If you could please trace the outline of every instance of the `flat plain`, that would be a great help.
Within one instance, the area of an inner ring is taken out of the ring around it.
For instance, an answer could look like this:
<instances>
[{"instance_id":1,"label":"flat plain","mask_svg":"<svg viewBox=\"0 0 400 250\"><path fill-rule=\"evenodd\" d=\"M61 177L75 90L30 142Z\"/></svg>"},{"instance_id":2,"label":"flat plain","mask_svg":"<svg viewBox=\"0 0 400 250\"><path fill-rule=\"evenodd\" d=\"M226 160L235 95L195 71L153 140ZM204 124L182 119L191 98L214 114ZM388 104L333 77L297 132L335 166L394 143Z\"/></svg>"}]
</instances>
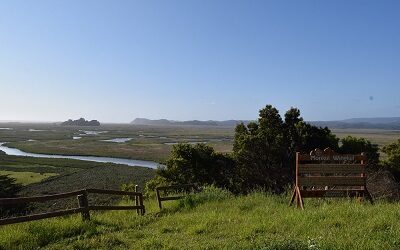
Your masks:
<instances>
[{"instance_id":1,"label":"flat plain","mask_svg":"<svg viewBox=\"0 0 400 250\"><path fill-rule=\"evenodd\" d=\"M206 143L214 148L219 152L229 152L232 150L234 131L234 127L189 126L144 126L121 124L107 124L97 127L75 127L61 126L53 124L1 124L0 127L11 129L0 129L0 142L10 142L6 145L28 152L37 153L71 155L98 156L102 156L126 158L142 160L150 160L158 162L164 162L168 157L173 145L180 142L185 143ZM367 139L381 147L400 139L400 131L396 130L366 129L334 129L331 131L340 138L350 135ZM122 142L113 142L108 140L122 139Z\"/></svg>"}]
</instances>

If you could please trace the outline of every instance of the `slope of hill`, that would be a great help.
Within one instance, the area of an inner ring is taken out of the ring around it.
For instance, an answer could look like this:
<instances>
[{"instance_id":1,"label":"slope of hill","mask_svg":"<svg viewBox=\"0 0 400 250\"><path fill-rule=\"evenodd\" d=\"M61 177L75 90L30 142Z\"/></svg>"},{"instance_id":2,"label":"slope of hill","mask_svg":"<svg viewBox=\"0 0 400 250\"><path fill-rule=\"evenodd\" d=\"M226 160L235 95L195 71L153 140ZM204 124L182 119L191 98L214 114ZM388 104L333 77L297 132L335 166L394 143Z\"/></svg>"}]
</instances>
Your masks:
<instances>
[{"instance_id":1,"label":"slope of hill","mask_svg":"<svg viewBox=\"0 0 400 250\"><path fill-rule=\"evenodd\" d=\"M91 222L82 222L79 215L0 227L0 249L177 249L302 249L400 249L400 225L398 204L394 203L382 202L372 205L351 200L306 200L306 211L287 206L289 197L268 195L258 192L243 196L234 197L222 191L214 191L204 192L178 202L171 200L164 212L159 212L155 200L145 200L146 216L140 216L132 211L120 211L100 213L93 213Z\"/></svg>"}]
</instances>

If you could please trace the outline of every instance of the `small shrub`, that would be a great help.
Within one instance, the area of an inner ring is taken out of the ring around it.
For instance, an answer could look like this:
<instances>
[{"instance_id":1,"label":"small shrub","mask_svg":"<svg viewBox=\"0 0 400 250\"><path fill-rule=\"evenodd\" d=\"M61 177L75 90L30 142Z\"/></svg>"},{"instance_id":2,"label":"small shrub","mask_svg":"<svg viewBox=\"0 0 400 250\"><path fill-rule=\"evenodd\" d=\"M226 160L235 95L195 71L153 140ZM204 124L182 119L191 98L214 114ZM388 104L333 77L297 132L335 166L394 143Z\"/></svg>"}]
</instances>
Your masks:
<instances>
[{"instance_id":1,"label":"small shrub","mask_svg":"<svg viewBox=\"0 0 400 250\"><path fill-rule=\"evenodd\" d=\"M167 186L175 183L169 182L166 179L160 176L156 176L156 177L152 179L145 184L144 195L147 198L151 198L156 196L155 193L155 191L156 187L161 186Z\"/></svg>"}]
</instances>

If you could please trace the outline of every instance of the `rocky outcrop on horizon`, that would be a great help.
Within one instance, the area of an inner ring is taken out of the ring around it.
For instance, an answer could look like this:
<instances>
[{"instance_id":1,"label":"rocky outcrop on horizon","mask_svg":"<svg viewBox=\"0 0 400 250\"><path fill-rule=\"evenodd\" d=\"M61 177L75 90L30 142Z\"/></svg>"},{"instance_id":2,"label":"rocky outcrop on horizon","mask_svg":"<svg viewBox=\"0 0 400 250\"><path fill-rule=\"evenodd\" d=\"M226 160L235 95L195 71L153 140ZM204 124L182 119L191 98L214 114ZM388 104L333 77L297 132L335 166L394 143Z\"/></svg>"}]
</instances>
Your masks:
<instances>
[{"instance_id":1,"label":"rocky outcrop on horizon","mask_svg":"<svg viewBox=\"0 0 400 250\"><path fill-rule=\"evenodd\" d=\"M100 122L96 120L93 120L89 121L84 119L85 118L81 118L77 120L68 119L70 120L61 123L61 125L68 126L100 126Z\"/></svg>"}]
</instances>

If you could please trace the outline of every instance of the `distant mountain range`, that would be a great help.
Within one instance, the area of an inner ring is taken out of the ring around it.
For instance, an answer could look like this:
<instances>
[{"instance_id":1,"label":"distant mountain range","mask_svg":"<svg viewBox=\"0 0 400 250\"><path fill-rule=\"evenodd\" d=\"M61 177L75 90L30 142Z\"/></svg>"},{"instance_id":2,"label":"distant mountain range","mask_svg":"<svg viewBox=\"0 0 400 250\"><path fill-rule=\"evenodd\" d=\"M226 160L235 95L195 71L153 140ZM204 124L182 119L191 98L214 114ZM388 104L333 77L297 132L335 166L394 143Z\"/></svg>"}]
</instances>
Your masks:
<instances>
[{"instance_id":1,"label":"distant mountain range","mask_svg":"<svg viewBox=\"0 0 400 250\"><path fill-rule=\"evenodd\" d=\"M377 129L387 129L400 130L400 117L382 117L380 118L354 118L342 120L334 121L311 121L310 123L317 126L333 128L354 128Z\"/></svg>"},{"instance_id":2,"label":"distant mountain range","mask_svg":"<svg viewBox=\"0 0 400 250\"><path fill-rule=\"evenodd\" d=\"M400 130L400 117L383 117L379 118L354 118L342 120L332 121L307 121L316 126L324 127L328 127L332 129L339 128L348 128L381 129L387 129ZM131 122L131 124L138 125L157 125L161 126L170 125L175 126L179 125L200 126L214 126L229 127L233 127L242 122L248 124L251 120L233 120L217 121L213 120L203 121L196 120L182 121L176 121L164 119L153 120L144 118L137 118Z\"/></svg>"},{"instance_id":3,"label":"distant mountain range","mask_svg":"<svg viewBox=\"0 0 400 250\"><path fill-rule=\"evenodd\" d=\"M204 121L195 120L183 121L176 121L164 119L153 120L144 118L137 118L131 122L131 124L138 125L158 125L162 126L167 125L180 125L201 126L215 126L232 127L242 122L246 124L250 121L243 120L245 121L236 120L216 121L212 120Z\"/></svg>"}]
</instances>

